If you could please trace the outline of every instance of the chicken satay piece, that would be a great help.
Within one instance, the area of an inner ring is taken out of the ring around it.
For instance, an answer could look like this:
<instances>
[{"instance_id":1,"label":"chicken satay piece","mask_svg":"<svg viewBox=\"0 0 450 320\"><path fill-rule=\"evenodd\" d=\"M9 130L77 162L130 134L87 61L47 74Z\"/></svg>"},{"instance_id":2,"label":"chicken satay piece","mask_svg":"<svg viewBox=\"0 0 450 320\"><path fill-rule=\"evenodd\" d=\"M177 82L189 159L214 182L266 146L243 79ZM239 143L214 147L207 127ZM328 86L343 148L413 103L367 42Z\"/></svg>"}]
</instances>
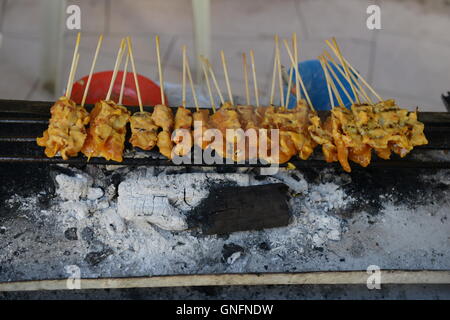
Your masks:
<instances>
[{"instance_id":1,"label":"chicken satay piece","mask_svg":"<svg viewBox=\"0 0 450 320\"><path fill-rule=\"evenodd\" d=\"M154 110L152 115L152 119L157 126L168 132L172 132L172 131L174 127L174 117L171 108L165 105L155 105Z\"/></svg>"},{"instance_id":2,"label":"chicken satay piece","mask_svg":"<svg viewBox=\"0 0 450 320\"><path fill-rule=\"evenodd\" d=\"M192 147L192 135L191 130L193 122L192 112L181 105L177 110L175 117L175 123L174 132L172 140L175 144L174 152L179 156L183 156L187 155L190 151Z\"/></svg>"},{"instance_id":3,"label":"chicken satay piece","mask_svg":"<svg viewBox=\"0 0 450 320\"><path fill-rule=\"evenodd\" d=\"M239 115L236 110L234 106L227 102L217 111L217 112L210 116L210 122L209 120L210 127L215 128L221 131L225 137L226 133L226 129L241 129L241 124L239 120Z\"/></svg>"},{"instance_id":4,"label":"chicken satay piece","mask_svg":"<svg viewBox=\"0 0 450 320\"><path fill-rule=\"evenodd\" d=\"M421 122L417 120L417 111L415 112L410 112L406 121L406 124L408 128L408 132L407 135L413 147L416 146L424 145L428 144L428 140L424 134L424 124Z\"/></svg>"},{"instance_id":5,"label":"chicken satay piece","mask_svg":"<svg viewBox=\"0 0 450 320\"><path fill-rule=\"evenodd\" d=\"M371 153L372 147L364 141L363 136L360 134L356 125L354 116L352 112L345 108L335 108L332 112L334 113L335 117L339 119L343 135L342 136L345 146L349 148L348 156L350 160L361 165L361 166L365 167L369 165L371 160Z\"/></svg>"},{"instance_id":6,"label":"chicken satay piece","mask_svg":"<svg viewBox=\"0 0 450 320\"><path fill-rule=\"evenodd\" d=\"M162 131L158 133L158 138L157 145L159 149L160 153L167 157L167 158L172 159L172 155L173 143L171 138L171 134L174 127L174 118L173 113L170 107L160 104L162 105L156 105L152 114L152 119L156 125L162 129Z\"/></svg>"},{"instance_id":7,"label":"chicken satay piece","mask_svg":"<svg viewBox=\"0 0 450 320\"><path fill-rule=\"evenodd\" d=\"M321 120L318 116L313 116L310 118L311 124L308 129L312 139L318 144L322 146L322 150L324 157L325 161L329 163L338 161L337 158L337 150L333 140L332 131L332 120L329 116L323 124Z\"/></svg>"},{"instance_id":8,"label":"chicken satay piece","mask_svg":"<svg viewBox=\"0 0 450 320\"><path fill-rule=\"evenodd\" d=\"M257 110L262 107L256 108L252 106L241 105L236 108L239 116L239 120L246 135L245 138L245 153L238 149L238 156L236 157L236 161L255 159L258 157L258 152L259 122L260 116L257 112Z\"/></svg>"},{"instance_id":9,"label":"chicken satay piece","mask_svg":"<svg viewBox=\"0 0 450 320\"><path fill-rule=\"evenodd\" d=\"M282 107L276 108L268 107L266 111L262 126L280 129L282 131L293 132L289 135L293 138L294 144L297 149L298 155L301 159L306 160L313 152L317 144L312 138L309 132L309 127L311 124L310 118L316 115L306 104L304 101L299 101L298 105L293 109L289 109Z\"/></svg>"},{"instance_id":10,"label":"chicken satay piece","mask_svg":"<svg viewBox=\"0 0 450 320\"><path fill-rule=\"evenodd\" d=\"M158 136L158 126L156 126L149 112L136 112L131 116L130 120L130 124L132 133L131 137L129 141L134 147L138 147L144 150L150 150L154 148L157 142Z\"/></svg>"},{"instance_id":11,"label":"chicken satay piece","mask_svg":"<svg viewBox=\"0 0 450 320\"><path fill-rule=\"evenodd\" d=\"M210 116L209 123L209 127L217 129L222 133L223 142L222 146L223 150L216 150L220 155L226 158L235 159L236 155L237 148L236 147L244 137L235 130L241 129L241 125L239 121L239 116L234 106L227 102L217 111L217 112ZM234 130L232 137L232 141L228 141L227 136L227 130Z\"/></svg>"},{"instance_id":12,"label":"chicken satay piece","mask_svg":"<svg viewBox=\"0 0 450 320\"><path fill-rule=\"evenodd\" d=\"M90 126L88 130L88 135L81 151L89 158L94 157L103 157L107 160L111 160L119 162L123 161L123 155L126 131L126 125L130 118L130 112L123 106L118 105L111 101L102 101L97 102L90 115Z\"/></svg>"},{"instance_id":13,"label":"chicken satay piece","mask_svg":"<svg viewBox=\"0 0 450 320\"><path fill-rule=\"evenodd\" d=\"M87 134L85 126L89 123L89 114L84 107L77 106L75 102L65 97L60 97L50 109L51 114L48 129L43 132L43 137L37 138L36 141L39 146L45 147L45 153L47 157L54 157L59 151L64 161L71 157L77 156L86 140Z\"/></svg>"},{"instance_id":14,"label":"chicken satay piece","mask_svg":"<svg viewBox=\"0 0 450 320\"><path fill-rule=\"evenodd\" d=\"M208 141L204 139L204 136L207 129L209 129L208 123L209 121L209 110L207 109L201 109L198 111L193 113L192 115L194 123L193 139L195 144L204 150L205 149L212 143L212 141Z\"/></svg>"},{"instance_id":15,"label":"chicken satay piece","mask_svg":"<svg viewBox=\"0 0 450 320\"><path fill-rule=\"evenodd\" d=\"M334 143L336 147L338 160L342 167L346 172L351 172L351 168L348 161L348 157L349 153L347 144L349 143L349 139L345 135L342 126L342 121L341 123L342 116L340 116L342 112L344 108L340 107L336 107L332 109L331 118L332 116L332 132Z\"/></svg>"},{"instance_id":16,"label":"chicken satay piece","mask_svg":"<svg viewBox=\"0 0 450 320\"><path fill-rule=\"evenodd\" d=\"M167 131L162 131L158 133L158 138L157 145L159 149L160 153L169 159L172 159L172 153L174 146L174 145L171 139L171 134Z\"/></svg>"}]
</instances>

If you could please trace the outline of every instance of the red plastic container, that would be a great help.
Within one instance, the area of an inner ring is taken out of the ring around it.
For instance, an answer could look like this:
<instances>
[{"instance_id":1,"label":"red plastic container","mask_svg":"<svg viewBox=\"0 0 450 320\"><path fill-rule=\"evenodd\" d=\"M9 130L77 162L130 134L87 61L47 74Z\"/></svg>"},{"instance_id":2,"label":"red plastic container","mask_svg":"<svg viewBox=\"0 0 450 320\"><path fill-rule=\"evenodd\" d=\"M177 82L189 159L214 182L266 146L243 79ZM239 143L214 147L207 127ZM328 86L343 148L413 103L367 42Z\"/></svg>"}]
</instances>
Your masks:
<instances>
[{"instance_id":1,"label":"red plastic container","mask_svg":"<svg viewBox=\"0 0 450 320\"><path fill-rule=\"evenodd\" d=\"M104 71L93 74L88 94L86 100L86 104L94 104L100 100L105 99L111 79L113 71ZM161 103L160 87L150 79L138 74L138 79L142 101L144 106L153 106ZM133 73L128 72L126 78L123 100L123 105L135 106L139 106ZM82 99L86 84L89 76L85 76L74 83L72 90L72 99L78 104L80 104ZM119 71L116 78L111 96L111 100L118 102L119 98L123 75L123 71Z\"/></svg>"}]
</instances>

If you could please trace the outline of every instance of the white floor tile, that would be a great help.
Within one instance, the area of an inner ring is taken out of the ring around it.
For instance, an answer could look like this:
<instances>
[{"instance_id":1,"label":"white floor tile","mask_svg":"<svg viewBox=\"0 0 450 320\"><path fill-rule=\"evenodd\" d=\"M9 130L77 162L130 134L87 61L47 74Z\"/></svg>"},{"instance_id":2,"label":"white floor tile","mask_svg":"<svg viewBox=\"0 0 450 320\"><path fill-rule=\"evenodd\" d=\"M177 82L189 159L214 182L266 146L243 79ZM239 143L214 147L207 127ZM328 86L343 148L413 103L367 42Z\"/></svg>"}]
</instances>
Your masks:
<instances>
[{"instance_id":1,"label":"white floor tile","mask_svg":"<svg viewBox=\"0 0 450 320\"><path fill-rule=\"evenodd\" d=\"M111 0L110 32L115 33L127 33L153 35L154 34L176 34L181 35L192 34L193 26L193 20L192 16L191 1L181 0L154 0L150 1L146 0Z\"/></svg>"},{"instance_id":2,"label":"white floor tile","mask_svg":"<svg viewBox=\"0 0 450 320\"><path fill-rule=\"evenodd\" d=\"M395 34L416 39L416 41L427 40L450 43L450 38L448 33L450 29L450 5L438 5L439 1L432 0L423 2L423 1L380 0L381 13L382 19L382 28L384 32Z\"/></svg>"},{"instance_id":3,"label":"white floor tile","mask_svg":"<svg viewBox=\"0 0 450 320\"><path fill-rule=\"evenodd\" d=\"M6 33L19 34L28 37L35 37L41 35L41 27L43 23L44 15L43 8L40 1L30 0L16 0L12 1L8 1L4 17L3 26L3 31Z\"/></svg>"},{"instance_id":4,"label":"white floor tile","mask_svg":"<svg viewBox=\"0 0 450 320\"><path fill-rule=\"evenodd\" d=\"M374 75L374 84L375 88L388 90L392 92L396 92L400 96L416 97L420 101L424 101L429 107L441 106L440 95L450 89L450 66L449 62L450 50L450 46L436 44L436 43L423 40L419 42L414 40L398 36L389 35L381 33L378 40L376 53Z\"/></svg>"},{"instance_id":5,"label":"white floor tile","mask_svg":"<svg viewBox=\"0 0 450 320\"><path fill-rule=\"evenodd\" d=\"M285 37L295 31L300 34L303 32L296 9L296 5L294 0L283 0L279 1L263 0L241 1L243 0L222 0L220 1L211 1L212 31L213 35L229 36L235 38L252 36L251 37L269 36L272 37L275 32Z\"/></svg>"},{"instance_id":6,"label":"white floor tile","mask_svg":"<svg viewBox=\"0 0 450 320\"><path fill-rule=\"evenodd\" d=\"M299 8L301 16L306 20L306 25L308 37L312 39L318 39L328 38L332 36L359 39L370 39L372 35L372 31L367 28L366 21L368 16L366 12L367 8L374 1L362 0L303 0L299 2Z\"/></svg>"}]
</instances>

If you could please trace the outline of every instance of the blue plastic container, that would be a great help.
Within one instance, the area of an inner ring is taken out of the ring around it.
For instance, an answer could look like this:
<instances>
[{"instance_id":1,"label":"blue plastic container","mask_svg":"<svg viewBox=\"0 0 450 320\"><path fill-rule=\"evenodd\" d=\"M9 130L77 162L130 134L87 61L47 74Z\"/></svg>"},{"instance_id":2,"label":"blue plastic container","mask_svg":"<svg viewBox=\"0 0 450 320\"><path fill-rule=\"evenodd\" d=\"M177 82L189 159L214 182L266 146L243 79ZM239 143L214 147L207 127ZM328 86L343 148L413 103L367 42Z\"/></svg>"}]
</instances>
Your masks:
<instances>
[{"instance_id":1,"label":"blue plastic container","mask_svg":"<svg viewBox=\"0 0 450 320\"><path fill-rule=\"evenodd\" d=\"M299 63L299 71L305 86L313 105L316 110L331 110L331 105L327 88L325 75L321 66L319 60L308 60ZM336 76L337 75L349 94L354 100L354 96L349 83L333 65ZM343 91L335 81L335 83L341 97L346 107L348 108L352 105ZM296 95L291 93L288 108L293 108L296 104ZM291 88L295 88L295 70L293 70L293 76ZM333 93L334 104L337 106L337 100ZM286 99L287 85L285 85L284 91ZM304 100L305 98L303 90L301 90L301 95ZM291 72L288 69L288 74Z\"/></svg>"}]
</instances>

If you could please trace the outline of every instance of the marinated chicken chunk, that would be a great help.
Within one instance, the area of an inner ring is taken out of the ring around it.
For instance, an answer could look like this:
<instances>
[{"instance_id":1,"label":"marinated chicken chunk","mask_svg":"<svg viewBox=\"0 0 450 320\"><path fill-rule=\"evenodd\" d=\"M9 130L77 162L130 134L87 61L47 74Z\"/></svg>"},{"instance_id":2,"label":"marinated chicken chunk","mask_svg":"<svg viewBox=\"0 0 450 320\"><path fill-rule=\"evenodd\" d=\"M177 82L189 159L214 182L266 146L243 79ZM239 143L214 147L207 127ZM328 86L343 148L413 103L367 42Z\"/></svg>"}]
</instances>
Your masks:
<instances>
[{"instance_id":1,"label":"marinated chicken chunk","mask_svg":"<svg viewBox=\"0 0 450 320\"><path fill-rule=\"evenodd\" d=\"M37 138L37 144L40 146L45 147L45 153L47 157L53 157L59 152L64 160L66 160L71 157L77 156L86 140L87 134L85 126L89 123L89 114L83 107L77 106L75 102L65 97L61 97L50 109L51 114L48 129L43 132L43 137Z\"/></svg>"},{"instance_id":2,"label":"marinated chicken chunk","mask_svg":"<svg viewBox=\"0 0 450 320\"><path fill-rule=\"evenodd\" d=\"M135 147L138 147L144 150L149 150L153 149L156 145L157 141L158 130L158 126L155 125L151 116L151 113L147 112L137 112L132 115L130 119L130 123L132 134L130 139L130 143Z\"/></svg>"},{"instance_id":3,"label":"marinated chicken chunk","mask_svg":"<svg viewBox=\"0 0 450 320\"><path fill-rule=\"evenodd\" d=\"M102 101L96 103L96 104L90 115L90 126L88 130L88 135L81 151L89 158L94 157L103 157L107 160L111 160L119 162L123 160L122 154L123 155L126 131L126 125L130 118L130 113L124 106L120 106L111 101Z\"/></svg>"}]
</instances>

